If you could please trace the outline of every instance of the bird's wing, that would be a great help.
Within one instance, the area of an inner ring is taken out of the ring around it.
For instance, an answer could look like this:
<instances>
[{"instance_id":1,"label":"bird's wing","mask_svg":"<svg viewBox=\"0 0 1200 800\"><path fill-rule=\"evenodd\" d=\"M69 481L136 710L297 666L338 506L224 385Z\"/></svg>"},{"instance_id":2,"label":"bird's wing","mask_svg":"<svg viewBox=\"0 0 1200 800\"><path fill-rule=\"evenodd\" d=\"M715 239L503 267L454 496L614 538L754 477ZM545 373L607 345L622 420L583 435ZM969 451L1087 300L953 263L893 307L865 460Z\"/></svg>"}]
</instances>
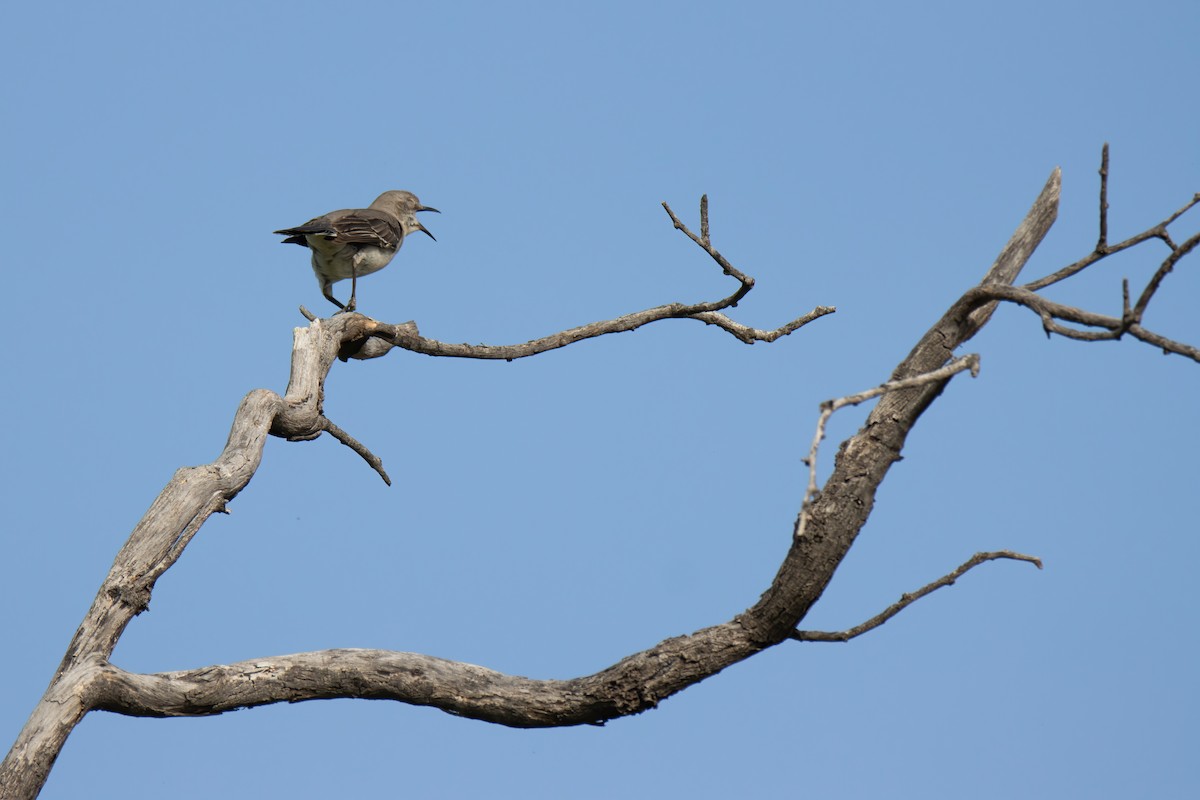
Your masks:
<instances>
[{"instance_id":1,"label":"bird's wing","mask_svg":"<svg viewBox=\"0 0 1200 800\"><path fill-rule=\"evenodd\" d=\"M372 209L357 209L336 212L313 219L301 226L280 230L275 232L289 237L283 242L308 245L304 237L314 235L345 243L371 245L392 249L398 248L404 233L399 222L389 214Z\"/></svg>"},{"instance_id":2,"label":"bird's wing","mask_svg":"<svg viewBox=\"0 0 1200 800\"><path fill-rule=\"evenodd\" d=\"M274 233L290 237L284 240L285 243L293 243L307 245L304 237L308 235L321 235L332 236L335 232L328 215L315 218L299 226L274 231Z\"/></svg>"}]
</instances>

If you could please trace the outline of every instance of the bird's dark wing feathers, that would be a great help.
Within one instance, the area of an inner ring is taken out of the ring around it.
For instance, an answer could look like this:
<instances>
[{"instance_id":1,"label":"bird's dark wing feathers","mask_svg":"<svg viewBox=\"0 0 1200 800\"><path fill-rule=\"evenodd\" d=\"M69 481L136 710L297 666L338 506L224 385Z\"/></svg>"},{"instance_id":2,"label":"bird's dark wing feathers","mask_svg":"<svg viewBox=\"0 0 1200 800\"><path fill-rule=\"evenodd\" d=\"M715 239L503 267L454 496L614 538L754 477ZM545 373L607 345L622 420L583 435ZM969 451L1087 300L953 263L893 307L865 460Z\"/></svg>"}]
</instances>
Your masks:
<instances>
[{"instance_id":1,"label":"bird's dark wing feathers","mask_svg":"<svg viewBox=\"0 0 1200 800\"><path fill-rule=\"evenodd\" d=\"M365 209L347 215L334 221L335 238L340 241L358 244L369 244L391 249L397 248L404 234L399 223L390 215L381 213L371 209Z\"/></svg>"},{"instance_id":2,"label":"bird's dark wing feathers","mask_svg":"<svg viewBox=\"0 0 1200 800\"><path fill-rule=\"evenodd\" d=\"M315 235L324 236L329 239L347 243L373 245L388 248L397 248L404 234L399 223L390 215L371 209L362 209L313 219L301 226L279 230L274 233L288 236L283 242L307 246L306 236Z\"/></svg>"},{"instance_id":3,"label":"bird's dark wing feathers","mask_svg":"<svg viewBox=\"0 0 1200 800\"><path fill-rule=\"evenodd\" d=\"M323 216L311 220L300 226L273 231L274 233L284 235L289 235L292 239L301 238L306 235L332 235L334 231L329 219Z\"/></svg>"}]
</instances>

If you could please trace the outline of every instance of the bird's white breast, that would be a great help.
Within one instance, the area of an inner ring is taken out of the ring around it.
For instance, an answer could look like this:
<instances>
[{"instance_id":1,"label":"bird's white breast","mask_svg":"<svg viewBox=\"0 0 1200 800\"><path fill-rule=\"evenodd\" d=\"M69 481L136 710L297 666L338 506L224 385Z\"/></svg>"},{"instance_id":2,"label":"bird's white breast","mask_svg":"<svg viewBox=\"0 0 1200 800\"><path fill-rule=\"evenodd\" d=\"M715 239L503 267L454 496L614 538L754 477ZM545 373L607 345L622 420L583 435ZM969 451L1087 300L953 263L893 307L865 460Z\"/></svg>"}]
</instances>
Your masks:
<instances>
[{"instance_id":1,"label":"bird's white breast","mask_svg":"<svg viewBox=\"0 0 1200 800\"><path fill-rule=\"evenodd\" d=\"M315 272L334 281L349 279L356 272L359 277L373 273L382 269L391 261L396 251L369 245L349 245L327 240L323 237L308 237L312 251L312 265Z\"/></svg>"}]
</instances>

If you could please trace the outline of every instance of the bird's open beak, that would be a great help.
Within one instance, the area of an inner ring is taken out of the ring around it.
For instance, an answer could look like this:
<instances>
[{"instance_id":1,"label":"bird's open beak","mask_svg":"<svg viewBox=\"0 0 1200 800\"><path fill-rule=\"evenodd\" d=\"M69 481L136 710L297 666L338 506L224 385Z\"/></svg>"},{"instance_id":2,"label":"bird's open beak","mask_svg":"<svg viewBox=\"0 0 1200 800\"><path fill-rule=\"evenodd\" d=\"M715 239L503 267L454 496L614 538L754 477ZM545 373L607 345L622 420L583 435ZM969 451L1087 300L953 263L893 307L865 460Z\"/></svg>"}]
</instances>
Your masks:
<instances>
[{"instance_id":1,"label":"bird's open beak","mask_svg":"<svg viewBox=\"0 0 1200 800\"><path fill-rule=\"evenodd\" d=\"M417 212L430 211L437 213L442 213L437 209L432 207L422 206L418 206L416 209ZM418 221L418 228L436 242L436 237Z\"/></svg>"}]
</instances>

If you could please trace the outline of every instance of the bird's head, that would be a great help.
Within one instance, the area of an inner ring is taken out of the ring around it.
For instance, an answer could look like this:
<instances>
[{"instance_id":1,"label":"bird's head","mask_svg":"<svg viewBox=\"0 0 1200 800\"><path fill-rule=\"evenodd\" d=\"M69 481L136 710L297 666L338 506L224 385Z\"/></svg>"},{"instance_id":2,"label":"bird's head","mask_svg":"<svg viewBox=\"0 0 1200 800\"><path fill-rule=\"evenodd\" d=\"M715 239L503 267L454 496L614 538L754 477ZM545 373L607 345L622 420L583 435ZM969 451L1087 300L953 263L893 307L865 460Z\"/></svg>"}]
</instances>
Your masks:
<instances>
[{"instance_id":1,"label":"bird's head","mask_svg":"<svg viewBox=\"0 0 1200 800\"><path fill-rule=\"evenodd\" d=\"M392 190L383 193L371 204L371 208L387 212L396 218L401 224L406 236L418 230L424 233L436 242L436 238L416 217L417 212L429 211L440 213L438 209L422 205L417 197L412 192L397 190Z\"/></svg>"}]
</instances>

